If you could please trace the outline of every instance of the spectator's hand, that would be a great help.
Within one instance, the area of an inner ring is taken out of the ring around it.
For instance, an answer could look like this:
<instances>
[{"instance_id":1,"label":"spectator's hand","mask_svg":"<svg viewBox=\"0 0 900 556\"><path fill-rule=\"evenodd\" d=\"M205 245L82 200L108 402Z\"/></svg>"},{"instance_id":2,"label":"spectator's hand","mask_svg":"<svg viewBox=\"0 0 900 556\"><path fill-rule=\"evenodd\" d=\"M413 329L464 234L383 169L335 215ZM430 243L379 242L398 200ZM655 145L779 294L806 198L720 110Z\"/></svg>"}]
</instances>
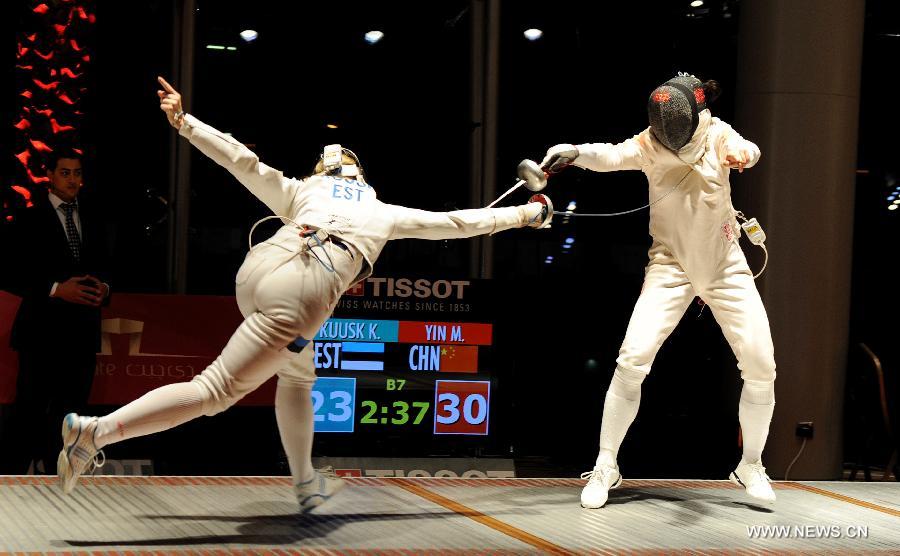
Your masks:
<instances>
[{"instance_id":1,"label":"spectator's hand","mask_svg":"<svg viewBox=\"0 0 900 556\"><path fill-rule=\"evenodd\" d=\"M745 164L749 161L749 152L743 149L737 150L730 149L726 154L725 159L722 164L731 168L737 168L740 174L743 172Z\"/></svg>"},{"instance_id":2,"label":"spectator's hand","mask_svg":"<svg viewBox=\"0 0 900 556\"><path fill-rule=\"evenodd\" d=\"M96 279L88 275L73 277L63 282L59 283L53 296L71 303L82 304L92 306L99 306L103 299L102 285Z\"/></svg>"},{"instance_id":3,"label":"spectator's hand","mask_svg":"<svg viewBox=\"0 0 900 556\"><path fill-rule=\"evenodd\" d=\"M160 109L164 111L170 124L176 129L180 129L183 121L183 110L181 100L181 95L162 77L158 75L158 81L164 90L158 90L157 93L160 99Z\"/></svg>"},{"instance_id":4,"label":"spectator's hand","mask_svg":"<svg viewBox=\"0 0 900 556\"><path fill-rule=\"evenodd\" d=\"M548 149L547 153L540 165L541 168L552 173L558 172L574 162L579 155L579 151L574 145L568 144L559 144Z\"/></svg>"}]
</instances>

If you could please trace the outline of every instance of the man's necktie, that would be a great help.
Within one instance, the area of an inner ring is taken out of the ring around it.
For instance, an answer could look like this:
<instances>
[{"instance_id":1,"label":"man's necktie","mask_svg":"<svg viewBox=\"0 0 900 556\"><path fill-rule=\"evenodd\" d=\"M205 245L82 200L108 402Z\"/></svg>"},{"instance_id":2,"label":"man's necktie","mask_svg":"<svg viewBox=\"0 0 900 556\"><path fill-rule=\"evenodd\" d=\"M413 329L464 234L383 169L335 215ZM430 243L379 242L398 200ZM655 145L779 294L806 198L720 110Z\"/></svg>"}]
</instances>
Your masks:
<instances>
[{"instance_id":1,"label":"man's necktie","mask_svg":"<svg viewBox=\"0 0 900 556\"><path fill-rule=\"evenodd\" d=\"M81 240L73 217L73 213L78 204L74 203L63 203L60 205L65 214L65 228L68 239L69 246L73 255L76 260L79 260L80 256L80 252Z\"/></svg>"}]
</instances>

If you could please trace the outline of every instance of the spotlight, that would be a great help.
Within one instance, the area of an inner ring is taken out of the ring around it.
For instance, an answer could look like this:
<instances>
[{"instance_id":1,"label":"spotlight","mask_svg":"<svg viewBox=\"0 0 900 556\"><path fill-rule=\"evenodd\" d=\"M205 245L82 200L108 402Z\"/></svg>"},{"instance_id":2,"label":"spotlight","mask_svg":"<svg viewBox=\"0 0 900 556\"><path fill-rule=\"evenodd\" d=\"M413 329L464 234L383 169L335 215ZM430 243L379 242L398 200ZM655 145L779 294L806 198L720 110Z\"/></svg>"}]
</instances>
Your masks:
<instances>
[{"instance_id":1,"label":"spotlight","mask_svg":"<svg viewBox=\"0 0 900 556\"><path fill-rule=\"evenodd\" d=\"M702 0L693 0L690 4L690 6L696 8L700 7L704 5L704 1Z\"/></svg>"},{"instance_id":2,"label":"spotlight","mask_svg":"<svg viewBox=\"0 0 900 556\"><path fill-rule=\"evenodd\" d=\"M576 208L576 202L574 201L570 201L566 209L568 211L574 211Z\"/></svg>"},{"instance_id":3,"label":"spotlight","mask_svg":"<svg viewBox=\"0 0 900 556\"><path fill-rule=\"evenodd\" d=\"M892 204L888 206L888 210L897 210L898 206L899 205L893 204Z\"/></svg>"},{"instance_id":4,"label":"spotlight","mask_svg":"<svg viewBox=\"0 0 900 556\"><path fill-rule=\"evenodd\" d=\"M256 30L248 29L240 32L240 36L243 40L247 42L251 42L258 38L258 34Z\"/></svg>"},{"instance_id":5,"label":"spotlight","mask_svg":"<svg viewBox=\"0 0 900 556\"><path fill-rule=\"evenodd\" d=\"M328 123L327 125L326 123L326 128L331 129L337 129L338 127L338 125L333 123Z\"/></svg>"},{"instance_id":6,"label":"spotlight","mask_svg":"<svg viewBox=\"0 0 900 556\"><path fill-rule=\"evenodd\" d=\"M575 241L576 240L572 237L568 237L565 239L565 243L568 245L570 245L574 243Z\"/></svg>"},{"instance_id":7,"label":"spotlight","mask_svg":"<svg viewBox=\"0 0 900 556\"><path fill-rule=\"evenodd\" d=\"M364 38L366 42L370 44L374 44L380 41L384 36L383 32L379 30L373 30L365 33Z\"/></svg>"},{"instance_id":8,"label":"spotlight","mask_svg":"<svg viewBox=\"0 0 900 556\"><path fill-rule=\"evenodd\" d=\"M531 28L524 31L524 35L527 40L534 41L540 39L544 33L539 29L535 28Z\"/></svg>"}]
</instances>

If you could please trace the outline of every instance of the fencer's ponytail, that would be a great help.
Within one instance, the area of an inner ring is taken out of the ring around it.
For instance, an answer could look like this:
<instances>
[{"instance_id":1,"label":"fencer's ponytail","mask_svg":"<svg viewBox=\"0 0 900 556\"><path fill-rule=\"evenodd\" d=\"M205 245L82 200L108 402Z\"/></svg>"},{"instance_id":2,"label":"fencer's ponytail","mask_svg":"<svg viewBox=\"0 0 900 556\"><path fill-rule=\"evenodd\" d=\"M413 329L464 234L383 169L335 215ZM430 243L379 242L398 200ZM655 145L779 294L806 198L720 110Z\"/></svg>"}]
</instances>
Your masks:
<instances>
[{"instance_id":1,"label":"fencer's ponytail","mask_svg":"<svg viewBox=\"0 0 900 556\"><path fill-rule=\"evenodd\" d=\"M704 94L706 100L706 104L708 105L715 101L720 95L722 91L721 86L718 81L714 80L708 80L702 84L703 88Z\"/></svg>"}]
</instances>

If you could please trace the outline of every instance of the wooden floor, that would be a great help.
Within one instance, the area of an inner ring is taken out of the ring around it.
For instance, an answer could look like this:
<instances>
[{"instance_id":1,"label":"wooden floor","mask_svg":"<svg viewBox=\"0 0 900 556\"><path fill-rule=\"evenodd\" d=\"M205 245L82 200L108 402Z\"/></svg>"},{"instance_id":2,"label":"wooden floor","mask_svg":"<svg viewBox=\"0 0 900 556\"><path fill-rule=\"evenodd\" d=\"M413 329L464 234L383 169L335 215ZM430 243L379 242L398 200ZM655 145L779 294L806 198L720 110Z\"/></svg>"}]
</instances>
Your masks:
<instances>
[{"instance_id":1,"label":"wooden floor","mask_svg":"<svg viewBox=\"0 0 900 556\"><path fill-rule=\"evenodd\" d=\"M900 554L900 483L818 482L775 483L778 502L768 505L756 502L726 481L626 480L601 510L585 510L578 505L582 481L574 479L348 479L349 486L313 513L298 517L288 477L87 477L71 496L63 496L54 479L42 476L0 477L0 554L22 553L141 554L619 554Z\"/></svg>"}]
</instances>

